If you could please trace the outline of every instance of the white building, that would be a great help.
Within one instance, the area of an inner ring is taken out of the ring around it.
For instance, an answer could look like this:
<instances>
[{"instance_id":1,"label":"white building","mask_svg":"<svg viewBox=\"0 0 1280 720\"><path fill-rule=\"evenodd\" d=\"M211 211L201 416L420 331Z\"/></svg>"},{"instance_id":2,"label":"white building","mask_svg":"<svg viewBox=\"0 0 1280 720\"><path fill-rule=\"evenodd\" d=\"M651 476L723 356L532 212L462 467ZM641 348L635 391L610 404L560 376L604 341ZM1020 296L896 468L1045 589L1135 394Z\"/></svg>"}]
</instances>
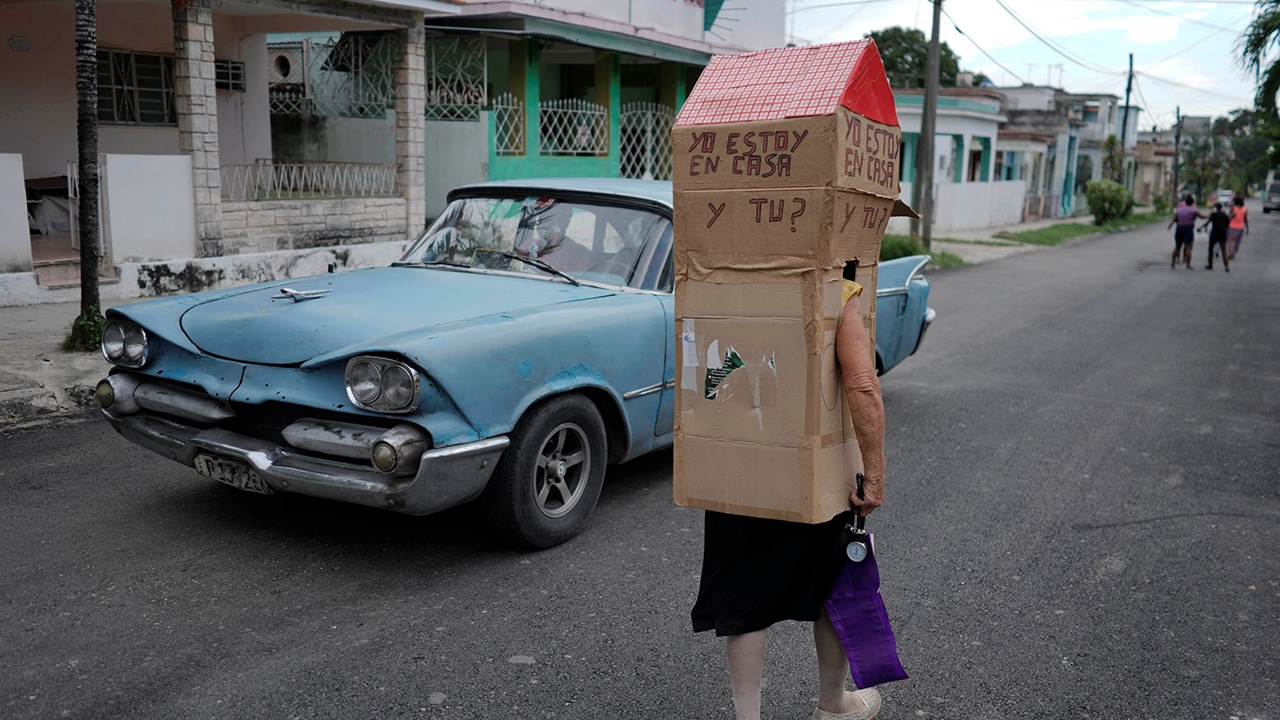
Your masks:
<instances>
[{"instance_id":1,"label":"white building","mask_svg":"<svg viewBox=\"0 0 1280 720\"><path fill-rule=\"evenodd\" d=\"M1001 110L1002 95L986 88L958 87L940 89L936 119L933 166L934 178L934 229L940 232L1014 224L1021 221L1026 185L1021 178L1005 177L997 142L1000 126L1006 119ZM909 201L913 198L917 151L922 119L923 90L894 89L896 107L903 138L901 177L902 197ZM890 221L890 231L904 232L910 221L898 218Z\"/></svg>"},{"instance_id":2,"label":"white building","mask_svg":"<svg viewBox=\"0 0 1280 720\"><path fill-rule=\"evenodd\" d=\"M665 142L655 143L710 55L782 44L784 0L747 0L729 5L669 0L548 0L544 2L467 2L460 0L135 0L98 3L101 218L105 273L126 278L104 297L189 290L271 278L281 264L235 257L264 252L303 252L316 247L353 246L328 255L337 264L394 256L404 240L420 231L451 185L474 180L547 174L662 176ZM79 271L67 209L75 206L76 119L74 5L72 0L0 1L0 92L0 304L73 298ZM555 131L585 123L600 131L588 134ZM160 268L157 262L223 258Z\"/></svg>"}]
</instances>

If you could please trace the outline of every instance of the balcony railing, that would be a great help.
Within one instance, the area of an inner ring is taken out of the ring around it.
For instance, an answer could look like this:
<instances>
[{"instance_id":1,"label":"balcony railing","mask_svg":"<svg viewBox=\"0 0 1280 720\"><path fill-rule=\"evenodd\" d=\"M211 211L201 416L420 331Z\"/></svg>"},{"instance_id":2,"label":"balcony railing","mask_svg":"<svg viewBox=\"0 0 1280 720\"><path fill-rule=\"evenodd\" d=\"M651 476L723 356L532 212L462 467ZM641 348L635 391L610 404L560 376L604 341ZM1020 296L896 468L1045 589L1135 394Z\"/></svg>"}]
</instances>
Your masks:
<instances>
[{"instance_id":1,"label":"balcony railing","mask_svg":"<svg viewBox=\"0 0 1280 720\"><path fill-rule=\"evenodd\" d=\"M223 198L233 201L256 200L341 198L368 197L394 197L398 194L396 165L390 164L354 163L258 163L221 166L221 189Z\"/></svg>"}]
</instances>

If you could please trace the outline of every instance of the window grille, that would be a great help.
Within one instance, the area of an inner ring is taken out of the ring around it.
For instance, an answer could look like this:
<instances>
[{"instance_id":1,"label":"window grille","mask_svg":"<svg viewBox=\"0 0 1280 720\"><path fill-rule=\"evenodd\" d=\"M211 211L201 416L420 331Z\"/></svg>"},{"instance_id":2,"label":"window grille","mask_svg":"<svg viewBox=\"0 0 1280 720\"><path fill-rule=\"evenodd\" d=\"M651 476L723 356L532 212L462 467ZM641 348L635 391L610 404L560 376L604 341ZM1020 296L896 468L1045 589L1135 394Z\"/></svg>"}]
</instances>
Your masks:
<instances>
[{"instance_id":1,"label":"window grille","mask_svg":"<svg viewBox=\"0 0 1280 720\"><path fill-rule=\"evenodd\" d=\"M622 176L630 178L670 180L672 175L672 150L670 135L675 116L674 109L656 103L632 103L621 106L620 123L620 159Z\"/></svg>"},{"instance_id":2,"label":"window grille","mask_svg":"<svg viewBox=\"0 0 1280 720\"><path fill-rule=\"evenodd\" d=\"M541 151L542 155L607 155L609 148L609 108L579 99L542 100L539 107Z\"/></svg>"},{"instance_id":3,"label":"window grille","mask_svg":"<svg viewBox=\"0 0 1280 720\"><path fill-rule=\"evenodd\" d=\"M392 37L384 33L348 32L335 37L305 39L301 41L268 44L269 103L272 114L342 117L384 118L394 106L395 47Z\"/></svg>"},{"instance_id":4,"label":"window grille","mask_svg":"<svg viewBox=\"0 0 1280 720\"><path fill-rule=\"evenodd\" d=\"M245 66L243 62L224 60L215 60L215 86L218 91L245 92L246 88L245 75Z\"/></svg>"},{"instance_id":5,"label":"window grille","mask_svg":"<svg viewBox=\"0 0 1280 720\"><path fill-rule=\"evenodd\" d=\"M99 121L104 123L150 125L177 125L172 57L157 54L135 53L112 50L100 50L97 55L98 113Z\"/></svg>"},{"instance_id":6,"label":"window grille","mask_svg":"<svg viewBox=\"0 0 1280 720\"><path fill-rule=\"evenodd\" d=\"M495 155L524 155L526 150L525 135L526 121L524 104L512 94L508 93L496 97L493 107L493 120L495 136Z\"/></svg>"},{"instance_id":7,"label":"window grille","mask_svg":"<svg viewBox=\"0 0 1280 720\"><path fill-rule=\"evenodd\" d=\"M463 121L478 121L481 108L487 103L487 39L483 36L465 37L457 36L429 37L426 47L426 116L428 120Z\"/></svg>"}]
</instances>

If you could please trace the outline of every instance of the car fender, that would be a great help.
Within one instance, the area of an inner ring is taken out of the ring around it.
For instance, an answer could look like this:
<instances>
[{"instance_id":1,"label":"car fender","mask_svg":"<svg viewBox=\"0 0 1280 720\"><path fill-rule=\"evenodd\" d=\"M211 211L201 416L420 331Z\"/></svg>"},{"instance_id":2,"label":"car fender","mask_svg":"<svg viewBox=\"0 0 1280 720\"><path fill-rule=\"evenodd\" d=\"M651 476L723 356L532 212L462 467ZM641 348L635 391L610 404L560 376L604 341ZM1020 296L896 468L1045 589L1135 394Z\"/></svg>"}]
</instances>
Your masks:
<instances>
[{"instance_id":1,"label":"car fender","mask_svg":"<svg viewBox=\"0 0 1280 720\"><path fill-rule=\"evenodd\" d=\"M664 320L660 304L647 294L622 293L610 296L498 314L435 327L425 333L384 338L376 345L359 351L344 349L343 354L391 354L401 356L419 368L460 411L480 439L508 434L531 406L555 395L586 388L596 401L606 396L613 406L601 408L606 421L613 420L624 441L611 455L623 460L650 449L660 395L656 393L624 401L626 392L662 381L664 370ZM436 438L438 445L449 445L451 438Z\"/></svg>"}]
</instances>

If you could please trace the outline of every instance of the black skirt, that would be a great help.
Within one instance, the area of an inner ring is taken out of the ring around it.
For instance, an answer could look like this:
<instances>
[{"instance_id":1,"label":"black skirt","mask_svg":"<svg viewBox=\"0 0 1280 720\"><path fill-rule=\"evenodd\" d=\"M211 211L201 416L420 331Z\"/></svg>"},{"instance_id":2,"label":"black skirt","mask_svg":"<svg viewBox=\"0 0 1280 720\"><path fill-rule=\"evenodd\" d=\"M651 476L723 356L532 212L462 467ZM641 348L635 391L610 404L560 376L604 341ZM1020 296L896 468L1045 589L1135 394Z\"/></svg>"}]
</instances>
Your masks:
<instances>
[{"instance_id":1,"label":"black skirt","mask_svg":"<svg viewBox=\"0 0 1280 720\"><path fill-rule=\"evenodd\" d=\"M824 523L815 525L764 519L706 511L704 553L699 594L691 614L694 632L715 630L717 636L732 636L757 631L783 620L816 622L845 558L840 545L845 524L852 513L845 512Z\"/></svg>"}]
</instances>

